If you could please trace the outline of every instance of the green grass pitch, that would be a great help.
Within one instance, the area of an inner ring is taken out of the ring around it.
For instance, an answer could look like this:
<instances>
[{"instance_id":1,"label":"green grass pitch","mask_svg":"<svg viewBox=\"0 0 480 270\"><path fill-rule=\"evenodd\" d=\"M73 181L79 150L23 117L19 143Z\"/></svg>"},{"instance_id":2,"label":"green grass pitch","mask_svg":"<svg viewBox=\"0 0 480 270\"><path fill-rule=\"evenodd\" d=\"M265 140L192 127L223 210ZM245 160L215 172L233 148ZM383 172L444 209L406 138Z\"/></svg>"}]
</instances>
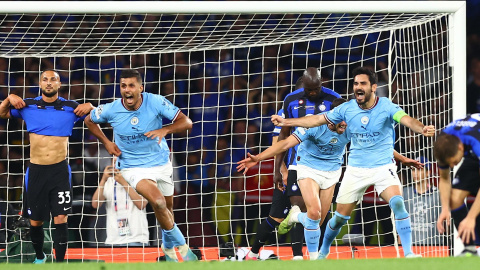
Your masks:
<instances>
[{"instance_id":1,"label":"green grass pitch","mask_svg":"<svg viewBox=\"0 0 480 270\"><path fill-rule=\"evenodd\" d=\"M97 263L93 262L77 263L64 263L60 264L52 263L48 263L44 265L22 264L0 264L0 269L11 270L27 270L31 269L40 270L81 270L85 269L108 270L150 270L154 269L197 270L243 270L260 269L291 270L305 270L309 269L320 270L333 270L337 269L348 270L435 270L443 269L454 270L467 270L480 269L480 257L463 258L457 257L447 257L448 258L386 259L362 259L340 260L310 261L279 261L275 260L263 261L254 261L234 262L228 261L222 262L218 261L204 262L173 263L169 262L149 263Z\"/></svg>"}]
</instances>

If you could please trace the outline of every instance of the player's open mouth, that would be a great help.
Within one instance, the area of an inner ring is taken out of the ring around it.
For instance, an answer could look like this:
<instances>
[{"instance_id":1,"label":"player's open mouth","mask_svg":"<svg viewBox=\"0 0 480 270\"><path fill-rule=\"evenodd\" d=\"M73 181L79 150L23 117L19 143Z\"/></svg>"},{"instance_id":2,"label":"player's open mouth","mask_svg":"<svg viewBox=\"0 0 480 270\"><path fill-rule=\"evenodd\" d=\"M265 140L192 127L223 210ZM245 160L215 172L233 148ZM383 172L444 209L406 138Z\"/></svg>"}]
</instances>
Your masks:
<instances>
[{"instance_id":1,"label":"player's open mouth","mask_svg":"<svg viewBox=\"0 0 480 270\"><path fill-rule=\"evenodd\" d=\"M125 100L129 103L133 103L134 97L133 99L133 95L125 95Z\"/></svg>"},{"instance_id":2,"label":"player's open mouth","mask_svg":"<svg viewBox=\"0 0 480 270\"><path fill-rule=\"evenodd\" d=\"M363 91L356 91L355 94L356 97L359 98L363 98L365 96L365 92Z\"/></svg>"}]
</instances>

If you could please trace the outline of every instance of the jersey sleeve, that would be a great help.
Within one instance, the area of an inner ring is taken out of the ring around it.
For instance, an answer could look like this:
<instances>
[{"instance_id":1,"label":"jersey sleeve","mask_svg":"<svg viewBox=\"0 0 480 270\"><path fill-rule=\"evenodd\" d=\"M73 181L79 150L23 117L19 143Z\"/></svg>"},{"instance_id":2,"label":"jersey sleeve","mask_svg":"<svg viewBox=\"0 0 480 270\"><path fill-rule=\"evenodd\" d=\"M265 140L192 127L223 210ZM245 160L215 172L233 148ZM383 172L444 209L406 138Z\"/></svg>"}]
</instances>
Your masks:
<instances>
[{"instance_id":1,"label":"jersey sleeve","mask_svg":"<svg viewBox=\"0 0 480 270\"><path fill-rule=\"evenodd\" d=\"M91 121L97 124L102 123L108 123L110 116L109 118L110 113L109 111L112 106L112 103L107 103L109 104L104 104L100 105L94 109L90 112Z\"/></svg>"},{"instance_id":2,"label":"jersey sleeve","mask_svg":"<svg viewBox=\"0 0 480 270\"><path fill-rule=\"evenodd\" d=\"M10 113L11 117L15 118L19 118L23 119L22 114L21 116L20 110L16 109L13 107L10 108Z\"/></svg>"},{"instance_id":3,"label":"jersey sleeve","mask_svg":"<svg viewBox=\"0 0 480 270\"><path fill-rule=\"evenodd\" d=\"M299 142L302 142L306 140L311 136L312 132L315 128L311 128L309 129L307 128L299 127L291 134L296 137Z\"/></svg>"},{"instance_id":4,"label":"jersey sleeve","mask_svg":"<svg viewBox=\"0 0 480 270\"><path fill-rule=\"evenodd\" d=\"M388 100L390 103L388 107L388 110L389 114L393 120L395 114L399 113L403 113L404 114L400 116L402 116L406 115L406 114L402 108L397 104L394 103L389 100ZM399 123L401 117L398 120Z\"/></svg>"},{"instance_id":5,"label":"jersey sleeve","mask_svg":"<svg viewBox=\"0 0 480 270\"><path fill-rule=\"evenodd\" d=\"M173 121L178 115L181 112L179 108L172 104L169 100L164 97L160 95L152 95L155 103L156 108L158 108L158 115L171 121Z\"/></svg>"},{"instance_id":6,"label":"jersey sleeve","mask_svg":"<svg viewBox=\"0 0 480 270\"><path fill-rule=\"evenodd\" d=\"M324 114L327 121L332 124L337 124L344 120L345 106L348 103L344 103L340 105L329 111Z\"/></svg>"}]
</instances>

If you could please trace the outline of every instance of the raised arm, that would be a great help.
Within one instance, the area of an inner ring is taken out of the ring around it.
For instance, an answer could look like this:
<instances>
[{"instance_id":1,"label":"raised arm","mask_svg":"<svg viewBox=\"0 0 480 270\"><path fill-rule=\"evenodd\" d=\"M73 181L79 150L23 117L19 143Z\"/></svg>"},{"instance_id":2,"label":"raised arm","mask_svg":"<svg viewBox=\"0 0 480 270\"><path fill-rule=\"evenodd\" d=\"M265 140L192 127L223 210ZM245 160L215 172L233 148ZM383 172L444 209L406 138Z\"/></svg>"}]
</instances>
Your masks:
<instances>
[{"instance_id":1,"label":"raised arm","mask_svg":"<svg viewBox=\"0 0 480 270\"><path fill-rule=\"evenodd\" d=\"M74 113L78 116L80 117L85 115L95 108L91 103L83 103L85 104L80 104L75 108Z\"/></svg>"},{"instance_id":2,"label":"raised arm","mask_svg":"<svg viewBox=\"0 0 480 270\"><path fill-rule=\"evenodd\" d=\"M120 156L121 152L115 143L114 143L108 139L100 128L98 124L94 123L91 119L89 114L87 116L84 121L85 124L88 128L91 133L104 145L106 149L111 155Z\"/></svg>"},{"instance_id":3,"label":"raised arm","mask_svg":"<svg viewBox=\"0 0 480 270\"><path fill-rule=\"evenodd\" d=\"M20 109L26 106L26 105L22 98L14 94L10 94L6 99L1 102L0 107L0 118L1 118L5 119L10 118L10 106L12 106L16 109Z\"/></svg>"},{"instance_id":4,"label":"raised arm","mask_svg":"<svg viewBox=\"0 0 480 270\"><path fill-rule=\"evenodd\" d=\"M427 137L431 137L435 135L435 127L432 125L426 126L418 120L408 115L404 115L400 120L400 123L415 132L415 133L422 134Z\"/></svg>"},{"instance_id":5,"label":"raised arm","mask_svg":"<svg viewBox=\"0 0 480 270\"><path fill-rule=\"evenodd\" d=\"M259 162L266 159L270 158L282 152L283 152L296 145L300 142L291 134L287 139L280 141L268 148L264 151L257 155L251 155L249 152L247 158L236 163L238 164L237 168L238 173L239 172L245 169L244 174L248 171L248 169L254 166Z\"/></svg>"},{"instance_id":6,"label":"raised arm","mask_svg":"<svg viewBox=\"0 0 480 270\"><path fill-rule=\"evenodd\" d=\"M298 127L302 127L309 128L319 126L325 124L327 124L327 121L323 113L320 115L311 115L299 118L289 118L285 119L278 115L272 115L271 118L272 123L277 126Z\"/></svg>"}]
</instances>

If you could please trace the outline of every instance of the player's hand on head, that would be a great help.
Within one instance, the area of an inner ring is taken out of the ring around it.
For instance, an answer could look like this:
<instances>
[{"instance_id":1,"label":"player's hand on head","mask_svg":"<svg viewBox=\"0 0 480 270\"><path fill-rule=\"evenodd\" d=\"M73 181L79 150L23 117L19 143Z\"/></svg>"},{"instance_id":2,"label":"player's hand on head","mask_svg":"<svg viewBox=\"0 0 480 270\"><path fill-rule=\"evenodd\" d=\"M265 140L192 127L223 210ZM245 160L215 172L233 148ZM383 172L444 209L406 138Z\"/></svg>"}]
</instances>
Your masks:
<instances>
[{"instance_id":1,"label":"player's hand on head","mask_svg":"<svg viewBox=\"0 0 480 270\"><path fill-rule=\"evenodd\" d=\"M10 94L8 97L10 104L16 109L20 109L25 107L26 105L23 99L18 96L14 94Z\"/></svg>"},{"instance_id":2,"label":"player's hand on head","mask_svg":"<svg viewBox=\"0 0 480 270\"><path fill-rule=\"evenodd\" d=\"M427 125L429 126L424 126L422 133L423 135L427 137L431 137L435 135L435 127L432 125Z\"/></svg>"},{"instance_id":3,"label":"player's hand on head","mask_svg":"<svg viewBox=\"0 0 480 270\"><path fill-rule=\"evenodd\" d=\"M272 115L271 118L271 122L276 126L283 126L284 124L284 120L286 120L282 117L278 115Z\"/></svg>"},{"instance_id":4,"label":"player's hand on head","mask_svg":"<svg viewBox=\"0 0 480 270\"><path fill-rule=\"evenodd\" d=\"M83 116L89 113L90 113L90 111L94 109L94 106L90 103L83 103L85 104L80 104L75 108L74 113L78 116Z\"/></svg>"}]
</instances>

